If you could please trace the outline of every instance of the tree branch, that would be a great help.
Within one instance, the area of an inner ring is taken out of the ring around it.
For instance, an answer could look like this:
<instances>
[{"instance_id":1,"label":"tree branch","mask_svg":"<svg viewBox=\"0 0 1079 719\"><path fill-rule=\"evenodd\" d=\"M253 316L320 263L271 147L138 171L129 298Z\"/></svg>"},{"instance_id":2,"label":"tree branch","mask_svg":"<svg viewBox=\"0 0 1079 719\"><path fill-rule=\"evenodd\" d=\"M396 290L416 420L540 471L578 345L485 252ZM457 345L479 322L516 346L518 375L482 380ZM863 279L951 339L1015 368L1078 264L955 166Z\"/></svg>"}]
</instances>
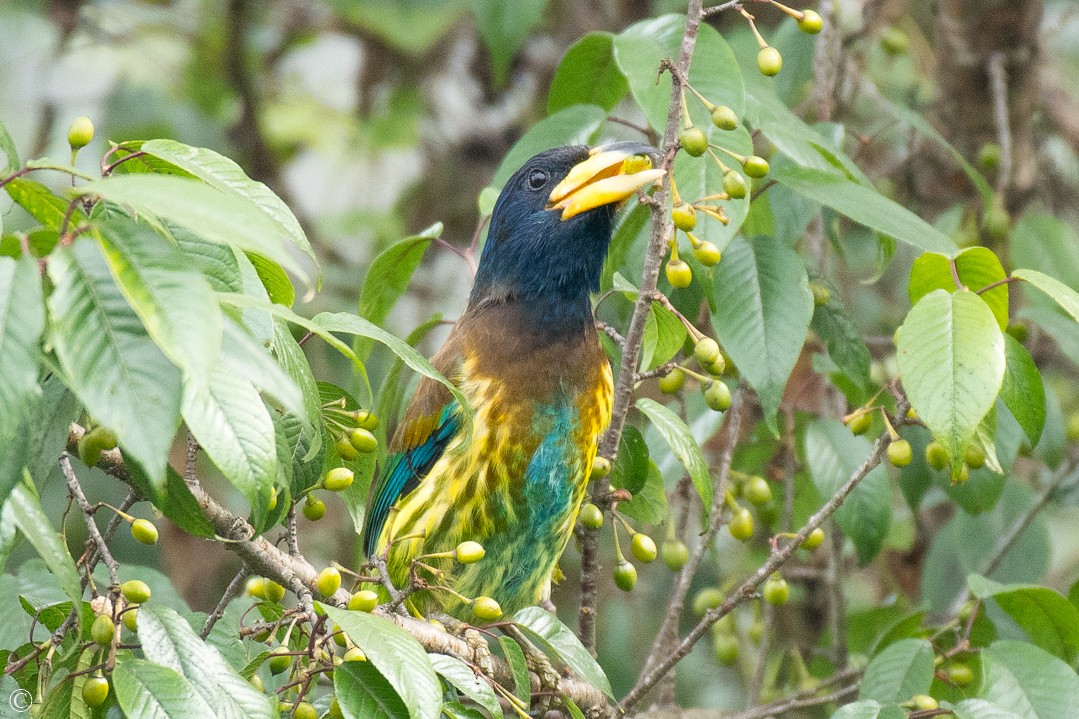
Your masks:
<instances>
[{"instance_id":1,"label":"tree branch","mask_svg":"<svg viewBox=\"0 0 1079 719\"><path fill-rule=\"evenodd\" d=\"M94 510L88 501L74 472L67 453L62 453L59 462L68 485L69 492L81 509L90 538L89 542L96 548L96 554L105 562L112 587L119 587L119 568L97 526L93 516ZM90 556L88 553L86 565L88 575L90 571Z\"/></svg>"}]
</instances>

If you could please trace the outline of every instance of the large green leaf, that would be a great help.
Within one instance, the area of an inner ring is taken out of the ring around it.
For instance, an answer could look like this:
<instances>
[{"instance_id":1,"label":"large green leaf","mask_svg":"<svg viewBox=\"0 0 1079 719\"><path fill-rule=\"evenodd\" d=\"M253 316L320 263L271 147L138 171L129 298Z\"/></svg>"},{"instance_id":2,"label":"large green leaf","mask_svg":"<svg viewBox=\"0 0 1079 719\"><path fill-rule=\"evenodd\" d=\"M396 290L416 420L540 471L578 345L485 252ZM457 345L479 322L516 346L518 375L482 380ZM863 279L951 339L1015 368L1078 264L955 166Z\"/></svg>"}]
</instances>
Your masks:
<instances>
[{"instance_id":1,"label":"large green leaf","mask_svg":"<svg viewBox=\"0 0 1079 719\"><path fill-rule=\"evenodd\" d=\"M615 59L626 78L633 96L641 107L650 125L661 131L665 128L672 91L672 82L668 72L657 77L661 59L678 60L686 17L679 14L669 14L657 18L640 21L623 30L614 40ZM705 97L714 103L728 106L741 116L745 106L745 91L736 56L718 31L705 23L699 27L688 81ZM707 110L687 93L687 103L695 124L702 128L712 127Z\"/></svg>"},{"instance_id":2,"label":"large green leaf","mask_svg":"<svg viewBox=\"0 0 1079 719\"><path fill-rule=\"evenodd\" d=\"M1079 239L1072 227L1054 216L1036 213L1026 213L1018 220L1012 230L1008 247L1012 266L1038 271L1061 281L1079 292Z\"/></svg>"},{"instance_id":3,"label":"large green leaf","mask_svg":"<svg viewBox=\"0 0 1079 719\"><path fill-rule=\"evenodd\" d=\"M1034 270L1024 269L1017 269L1012 273L1013 277L1017 277L1033 285L1053 299L1058 305L1074 319L1079 323L1079 292L1053 277Z\"/></svg>"},{"instance_id":4,"label":"large green leaf","mask_svg":"<svg viewBox=\"0 0 1079 719\"><path fill-rule=\"evenodd\" d=\"M958 289L953 276L952 261L949 257L936 253L924 253L916 259L912 267L909 285L910 303L915 304L924 296L933 290L942 289L952 293ZM999 259L992 251L984 247L977 246L964 249L954 259L955 273L964 287L973 291L977 291L989 285L1005 279L1006 275ZM1002 284L979 295L991 309L1001 329L1005 330L1008 325L1009 295L1007 284Z\"/></svg>"},{"instance_id":5,"label":"large green leaf","mask_svg":"<svg viewBox=\"0 0 1079 719\"><path fill-rule=\"evenodd\" d=\"M333 675L335 695L339 706L346 719L407 719L410 715L408 709L394 688L370 661L348 661L335 668Z\"/></svg>"},{"instance_id":6,"label":"large green leaf","mask_svg":"<svg viewBox=\"0 0 1079 719\"><path fill-rule=\"evenodd\" d=\"M366 655L368 660L389 683L404 702L412 719L437 719L440 713L442 702L441 686L431 662L422 646L409 634L388 620L372 614L324 606L326 613Z\"/></svg>"},{"instance_id":7,"label":"large green leaf","mask_svg":"<svg viewBox=\"0 0 1079 719\"><path fill-rule=\"evenodd\" d=\"M553 113L575 104L586 104L597 105L609 111L613 109L628 91L628 85L613 56L614 36L607 32L592 32L581 38L565 52L552 80L548 96L548 112Z\"/></svg>"},{"instance_id":8,"label":"large green leaf","mask_svg":"<svg viewBox=\"0 0 1079 719\"><path fill-rule=\"evenodd\" d=\"M1023 345L1007 333L1004 337L1005 343L1006 367L1000 394L1001 399L1021 426L1033 447L1038 444L1046 418L1046 398L1042 378L1032 358Z\"/></svg>"},{"instance_id":9,"label":"large green leaf","mask_svg":"<svg viewBox=\"0 0 1079 719\"><path fill-rule=\"evenodd\" d=\"M495 187L502 187L512 174L518 170L530 157L544 150L564 145L588 144L603 122L607 114L604 108L593 105L573 105L555 113L535 124L517 141L502 161L490 184Z\"/></svg>"},{"instance_id":10,"label":"large green leaf","mask_svg":"<svg viewBox=\"0 0 1079 719\"><path fill-rule=\"evenodd\" d=\"M62 538L43 511L27 472L23 482L16 485L7 499L6 506L10 508L17 527L34 548L67 596L75 602L81 602L82 590L80 579L73 560Z\"/></svg>"},{"instance_id":11,"label":"large green leaf","mask_svg":"<svg viewBox=\"0 0 1079 719\"><path fill-rule=\"evenodd\" d=\"M289 241L288 234L255 203L241 196L216 189L197 180L177 176L128 174L115 175L80 186L77 191L83 195L95 196L130 208L134 210L186 228L204 239L266 256L303 277L305 273L292 258L286 245Z\"/></svg>"},{"instance_id":12,"label":"large green leaf","mask_svg":"<svg viewBox=\"0 0 1079 719\"><path fill-rule=\"evenodd\" d=\"M139 316L146 330L165 354L198 383L205 383L210 366L217 356L221 340L221 313L207 279L192 268L182 253L165 239L145 226L132 222L116 221L97 226L104 256L117 285L129 304Z\"/></svg>"},{"instance_id":13,"label":"large green leaf","mask_svg":"<svg viewBox=\"0 0 1079 719\"><path fill-rule=\"evenodd\" d=\"M87 237L51 254L47 270L55 288L48 301L51 316L50 337L69 385L96 420L116 432L126 456L140 463L155 485L163 482L167 453L179 423L181 391L179 371L156 346L116 285L97 244Z\"/></svg>"},{"instance_id":14,"label":"large green leaf","mask_svg":"<svg viewBox=\"0 0 1079 719\"><path fill-rule=\"evenodd\" d=\"M825 344L829 356L841 372L861 391L867 391L871 383L870 372L871 356L862 336L846 308L834 294L829 302L813 309L812 328Z\"/></svg>"},{"instance_id":15,"label":"large green leaf","mask_svg":"<svg viewBox=\"0 0 1079 719\"><path fill-rule=\"evenodd\" d=\"M504 2L504 0L470 0L478 30L486 46L491 63L495 84L501 86L505 81L510 67L514 58L529 36L534 26L539 23L548 0L518 0L514 2Z\"/></svg>"},{"instance_id":16,"label":"large green leaf","mask_svg":"<svg viewBox=\"0 0 1079 719\"><path fill-rule=\"evenodd\" d=\"M229 317L225 317L221 356L222 363L247 379L260 391L294 414L304 422L314 426L318 421L317 411L309 413L310 406L315 400L309 402L296 382L283 365L278 363L268 349L261 345L236 321Z\"/></svg>"},{"instance_id":17,"label":"large green leaf","mask_svg":"<svg viewBox=\"0 0 1079 719\"><path fill-rule=\"evenodd\" d=\"M478 704L486 710L492 719L498 719L503 715L497 694L490 684L479 676L469 666L459 659L445 655L432 653L428 655L437 673L465 696Z\"/></svg>"},{"instance_id":18,"label":"large green leaf","mask_svg":"<svg viewBox=\"0 0 1079 719\"><path fill-rule=\"evenodd\" d=\"M968 577L967 582L974 596L982 600L993 600L1027 633L1032 643L1073 665L1079 654L1079 609L1060 594L1046 587L1030 585L1003 585L975 574Z\"/></svg>"},{"instance_id":19,"label":"large green leaf","mask_svg":"<svg viewBox=\"0 0 1079 719\"><path fill-rule=\"evenodd\" d=\"M804 438L805 457L814 484L823 500L830 499L850 478L870 454L870 443L863 437L853 435L847 427L837 420L817 419L807 427ZM890 489L887 472L878 465L863 478L836 512L835 517L840 528L854 543L860 561L863 565L876 556L882 546L891 522Z\"/></svg>"},{"instance_id":20,"label":"large green leaf","mask_svg":"<svg viewBox=\"0 0 1079 719\"><path fill-rule=\"evenodd\" d=\"M934 653L932 645L925 639L905 639L890 645L874 657L867 667L859 686L859 699L870 699L885 703L906 701L916 694L927 694L933 679L934 669Z\"/></svg>"},{"instance_id":21,"label":"large green leaf","mask_svg":"<svg viewBox=\"0 0 1079 719\"><path fill-rule=\"evenodd\" d=\"M707 464L697 441L690 430L677 414L665 406L649 398L644 397L637 400L636 405L637 409L647 416L671 449L673 454L684 467L689 475L700 498L705 511L711 508L713 501L713 487Z\"/></svg>"},{"instance_id":22,"label":"large green leaf","mask_svg":"<svg viewBox=\"0 0 1079 719\"><path fill-rule=\"evenodd\" d=\"M213 712L214 719L276 719L277 714L271 706L269 698L254 688L230 666L217 649L201 640L183 617L174 610L156 603L148 603L139 608L138 635L144 657L152 663L172 669L184 677Z\"/></svg>"},{"instance_id":23,"label":"large green leaf","mask_svg":"<svg viewBox=\"0 0 1079 719\"><path fill-rule=\"evenodd\" d=\"M986 674L983 698L996 705L1025 719L1073 719L1079 702L1079 678L1073 668L1047 652L1032 645L1016 641L995 641L982 656Z\"/></svg>"},{"instance_id":24,"label":"large green leaf","mask_svg":"<svg viewBox=\"0 0 1079 719\"><path fill-rule=\"evenodd\" d=\"M921 250L952 256L957 250L950 238L901 205L885 197L875 190L841 175L824 170L790 165L775 167L770 174L771 178L796 192L838 212L852 220Z\"/></svg>"},{"instance_id":25,"label":"large green leaf","mask_svg":"<svg viewBox=\"0 0 1079 719\"><path fill-rule=\"evenodd\" d=\"M58 230L63 226L63 222L68 210L69 202L53 193L48 187L34 180L25 177L21 177L10 181L4 186L11 199L47 228ZM75 209L69 221L69 227L73 227L86 217L81 210Z\"/></svg>"},{"instance_id":26,"label":"large green leaf","mask_svg":"<svg viewBox=\"0 0 1079 719\"><path fill-rule=\"evenodd\" d=\"M776 416L787 381L801 351L813 312L813 302L804 265L795 252L775 238L760 237L750 242L740 237L730 244L714 274L714 301L712 320L720 342L749 383L758 393L766 422L773 432L777 432Z\"/></svg>"},{"instance_id":27,"label":"large green leaf","mask_svg":"<svg viewBox=\"0 0 1079 719\"><path fill-rule=\"evenodd\" d=\"M839 709L832 715L831 719L906 719L907 713L899 706L894 704L883 705L873 700L864 700L845 705Z\"/></svg>"},{"instance_id":28,"label":"large green leaf","mask_svg":"<svg viewBox=\"0 0 1079 719\"><path fill-rule=\"evenodd\" d=\"M1020 715L995 705L983 699L966 699L952 706L953 713L959 719L1023 719Z\"/></svg>"},{"instance_id":29,"label":"large green leaf","mask_svg":"<svg viewBox=\"0 0 1079 719\"><path fill-rule=\"evenodd\" d=\"M168 139L156 139L142 143L138 149L220 190L233 193L252 202L268 217L283 230L287 239L306 254L317 266L318 262L308 239L296 217L280 198L264 184L251 179L234 161L209 149L193 147Z\"/></svg>"},{"instance_id":30,"label":"large green leaf","mask_svg":"<svg viewBox=\"0 0 1079 719\"><path fill-rule=\"evenodd\" d=\"M251 504L253 514L259 519L267 512L277 467L276 459L275 430L272 419L258 392L248 379L221 363L212 366L205 388L190 384L185 385L182 412L185 423L199 444L229 482L242 492Z\"/></svg>"},{"instance_id":31,"label":"large green leaf","mask_svg":"<svg viewBox=\"0 0 1079 719\"><path fill-rule=\"evenodd\" d=\"M524 630L529 639L540 645L548 655L570 668L590 686L600 689L609 697L614 698L608 679L600 666L574 633L553 614L538 607L529 607L515 613L511 619Z\"/></svg>"},{"instance_id":32,"label":"large green leaf","mask_svg":"<svg viewBox=\"0 0 1079 719\"><path fill-rule=\"evenodd\" d=\"M919 417L945 447L953 461L953 477L958 476L962 463L954 460L962 457L980 422L993 405L1002 385L1005 367L1004 337L990 308L977 294L964 290L951 293L944 290L936 290L921 298L908 315L899 332L897 359L905 391Z\"/></svg>"},{"instance_id":33,"label":"large green leaf","mask_svg":"<svg viewBox=\"0 0 1079 719\"><path fill-rule=\"evenodd\" d=\"M143 719L203 719L214 715L214 710L182 674L170 668L142 659L132 658L118 662L112 676L117 701L126 715Z\"/></svg>"}]
</instances>

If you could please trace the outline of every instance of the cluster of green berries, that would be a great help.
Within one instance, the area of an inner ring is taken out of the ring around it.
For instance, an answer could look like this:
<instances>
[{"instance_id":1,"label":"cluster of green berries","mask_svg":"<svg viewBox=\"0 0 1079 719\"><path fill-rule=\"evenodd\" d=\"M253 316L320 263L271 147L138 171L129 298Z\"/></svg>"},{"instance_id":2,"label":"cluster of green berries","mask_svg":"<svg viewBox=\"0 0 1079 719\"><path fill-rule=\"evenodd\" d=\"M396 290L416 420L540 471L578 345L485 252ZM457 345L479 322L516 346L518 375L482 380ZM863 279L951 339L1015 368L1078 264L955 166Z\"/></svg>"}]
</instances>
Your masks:
<instances>
[{"instance_id":1,"label":"cluster of green berries","mask_svg":"<svg viewBox=\"0 0 1079 719\"><path fill-rule=\"evenodd\" d=\"M375 414L367 410L360 409L348 411L334 407L323 407L323 414L327 425L340 432L337 436L334 445L338 455L342 460L351 461L357 459L363 454L370 454L377 450L378 442L373 432L378 427L378 419Z\"/></svg>"},{"instance_id":2,"label":"cluster of green berries","mask_svg":"<svg viewBox=\"0 0 1079 719\"><path fill-rule=\"evenodd\" d=\"M659 378L658 384L660 391L666 394L676 394L683 389L688 374L698 380L706 402L711 409L718 412L724 411L730 407L732 400L730 389L721 378L726 369L726 361L718 343L712 338L703 336L694 344L694 356L705 374L703 375L683 367L677 366L673 368L665 375Z\"/></svg>"},{"instance_id":3,"label":"cluster of green berries","mask_svg":"<svg viewBox=\"0 0 1079 719\"><path fill-rule=\"evenodd\" d=\"M119 615L124 627L133 632L137 631L137 613L140 605L148 601L152 593L150 588L144 581L135 579L120 584L120 594L123 600ZM101 607L90 627L90 641L102 648L111 646L116 640L118 635L112 603L107 601L97 606ZM101 707L106 701L110 692L110 681L100 669L84 680L81 695L86 705L92 708Z\"/></svg>"}]
</instances>

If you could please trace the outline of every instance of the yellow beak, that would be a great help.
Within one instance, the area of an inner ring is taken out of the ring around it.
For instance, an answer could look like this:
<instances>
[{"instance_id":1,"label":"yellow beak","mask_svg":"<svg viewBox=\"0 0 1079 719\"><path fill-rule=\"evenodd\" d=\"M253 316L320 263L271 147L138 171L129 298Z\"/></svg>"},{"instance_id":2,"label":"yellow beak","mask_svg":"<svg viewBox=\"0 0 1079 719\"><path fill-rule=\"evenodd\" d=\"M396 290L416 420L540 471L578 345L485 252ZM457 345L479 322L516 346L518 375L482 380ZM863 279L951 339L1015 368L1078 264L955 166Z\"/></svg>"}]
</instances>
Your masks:
<instances>
[{"instance_id":1,"label":"yellow beak","mask_svg":"<svg viewBox=\"0 0 1079 719\"><path fill-rule=\"evenodd\" d=\"M561 220L567 220L586 211L605 205L625 201L638 190L655 182L665 174L664 170L652 169L651 148L635 143L617 143L613 145L593 149L587 159L573 167L567 175L554 189L549 198L548 209L561 209Z\"/></svg>"}]
</instances>

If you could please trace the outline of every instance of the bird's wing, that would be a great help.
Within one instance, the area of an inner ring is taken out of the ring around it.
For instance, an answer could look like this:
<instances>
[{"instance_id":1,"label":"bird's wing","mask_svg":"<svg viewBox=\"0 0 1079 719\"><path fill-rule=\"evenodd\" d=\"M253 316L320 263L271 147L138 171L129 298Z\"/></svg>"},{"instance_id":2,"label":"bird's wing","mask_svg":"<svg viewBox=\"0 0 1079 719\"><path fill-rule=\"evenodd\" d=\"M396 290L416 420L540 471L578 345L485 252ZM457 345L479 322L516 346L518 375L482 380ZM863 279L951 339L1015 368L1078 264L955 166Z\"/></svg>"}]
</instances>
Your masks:
<instances>
[{"instance_id":1,"label":"bird's wing","mask_svg":"<svg viewBox=\"0 0 1079 719\"><path fill-rule=\"evenodd\" d=\"M364 549L366 556L371 556L377 549L377 544L391 508L398 499L410 493L431 470L461 429L460 407L446 387L425 377L421 379L389 447L390 452L384 468L371 494L364 529ZM459 355L452 338L433 360L436 367L445 373L454 366Z\"/></svg>"}]
</instances>

